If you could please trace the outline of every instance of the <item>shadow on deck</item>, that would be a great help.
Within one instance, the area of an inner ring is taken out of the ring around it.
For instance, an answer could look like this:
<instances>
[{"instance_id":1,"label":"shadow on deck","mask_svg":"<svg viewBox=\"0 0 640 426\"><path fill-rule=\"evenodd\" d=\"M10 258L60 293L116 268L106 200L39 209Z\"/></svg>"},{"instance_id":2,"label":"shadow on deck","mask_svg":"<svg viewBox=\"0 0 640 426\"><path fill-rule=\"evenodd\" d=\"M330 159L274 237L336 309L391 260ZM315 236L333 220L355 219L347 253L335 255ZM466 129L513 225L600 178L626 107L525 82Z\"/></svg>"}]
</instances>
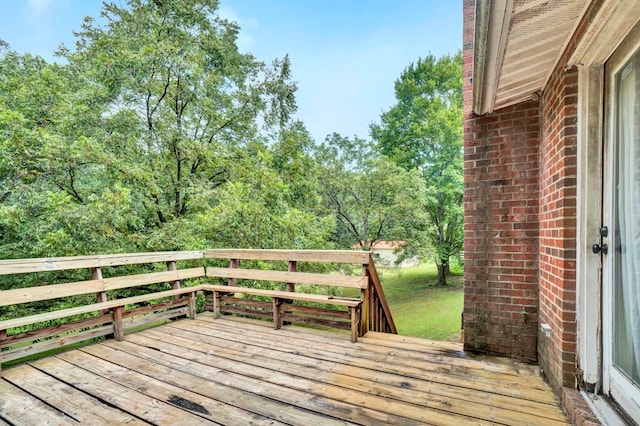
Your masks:
<instances>
[{"instance_id":1,"label":"shadow on deck","mask_svg":"<svg viewBox=\"0 0 640 426\"><path fill-rule=\"evenodd\" d=\"M217 424L247 425L252 424L328 425L337 424L427 424L450 425L487 424L569 424L552 391L538 374L535 367L504 359L465 355L460 344L431 341L388 334L369 332L354 344L349 341L349 334L289 326L274 331L268 323L228 317L214 320L212 313L203 313L194 320L185 319L129 335L125 341L109 340L3 370L0 382L0 424L164 424L168 425Z\"/></svg>"}]
</instances>

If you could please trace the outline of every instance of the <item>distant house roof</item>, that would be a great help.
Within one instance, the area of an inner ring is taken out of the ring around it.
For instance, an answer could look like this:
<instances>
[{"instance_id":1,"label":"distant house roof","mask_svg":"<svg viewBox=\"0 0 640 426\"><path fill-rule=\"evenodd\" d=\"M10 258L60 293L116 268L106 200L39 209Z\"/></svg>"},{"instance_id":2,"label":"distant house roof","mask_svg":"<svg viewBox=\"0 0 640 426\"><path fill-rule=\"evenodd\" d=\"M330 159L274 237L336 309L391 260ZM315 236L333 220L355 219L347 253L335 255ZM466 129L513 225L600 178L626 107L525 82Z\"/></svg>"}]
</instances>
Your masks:
<instances>
[{"instance_id":1,"label":"distant house roof","mask_svg":"<svg viewBox=\"0 0 640 426\"><path fill-rule=\"evenodd\" d=\"M406 241L379 241L372 244L371 249L382 250L395 250L400 248L406 244ZM362 243L357 243L350 248L355 249L362 249Z\"/></svg>"}]
</instances>

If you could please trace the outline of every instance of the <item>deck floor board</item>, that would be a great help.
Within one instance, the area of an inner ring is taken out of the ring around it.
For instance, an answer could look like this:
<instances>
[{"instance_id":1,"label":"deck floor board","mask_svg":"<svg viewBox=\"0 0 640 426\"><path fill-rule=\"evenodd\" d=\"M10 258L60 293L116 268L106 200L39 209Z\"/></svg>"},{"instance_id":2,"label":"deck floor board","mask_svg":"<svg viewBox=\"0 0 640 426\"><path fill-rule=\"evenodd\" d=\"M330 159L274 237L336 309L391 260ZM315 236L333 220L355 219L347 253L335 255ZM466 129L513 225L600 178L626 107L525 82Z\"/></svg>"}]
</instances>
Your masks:
<instances>
[{"instance_id":1,"label":"deck floor board","mask_svg":"<svg viewBox=\"0 0 640 426\"><path fill-rule=\"evenodd\" d=\"M183 337L191 335L201 349L236 361L264 367L296 376L363 391L370 394L440 409L445 405L446 411L454 413L466 413L473 416L485 410L487 398L497 407L492 420L504 419L508 421L525 420L534 411L537 417L544 415L551 419L562 420L564 415L559 414L555 406L534 401L520 400L517 406L505 410L513 400L508 397L470 389L465 389L449 384L434 384L429 381L353 366L345 367L343 363L332 362L306 356L304 352L297 353L265 351L263 347L251 347L245 342L239 343L224 339L221 334L210 336L193 336L194 332L183 329L181 333ZM179 325L191 327L190 323L180 323ZM416 364L407 358L406 363Z\"/></svg>"},{"instance_id":2,"label":"deck floor board","mask_svg":"<svg viewBox=\"0 0 640 426\"><path fill-rule=\"evenodd\" d=\"M0 379L0 424L193 424L254 425L415 424L453 425L470 424L529 424L551 425L570 424L553 393L533 367L508 360L466 355L458 343L432 341L371 332L353 344L347 334L289 326L274 331L268 323L227 317L216 319L206 312L194 320L181 320L129 335L121 342L111 340L19 365L2 371Z\"/></svg>"}]
</instances>

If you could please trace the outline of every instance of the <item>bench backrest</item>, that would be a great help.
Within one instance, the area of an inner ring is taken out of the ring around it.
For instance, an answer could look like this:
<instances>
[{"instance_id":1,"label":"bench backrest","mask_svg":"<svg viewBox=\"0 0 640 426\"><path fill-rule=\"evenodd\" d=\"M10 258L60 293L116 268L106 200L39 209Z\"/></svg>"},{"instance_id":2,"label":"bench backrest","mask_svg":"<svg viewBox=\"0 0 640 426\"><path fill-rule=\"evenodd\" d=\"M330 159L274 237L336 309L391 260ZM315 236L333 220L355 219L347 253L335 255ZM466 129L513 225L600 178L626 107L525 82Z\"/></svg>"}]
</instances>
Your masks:
<instances>
[{"instance_id":1,"label":"bench backrest","mask_svg":"<svg viewBox=\"0 0 640 426\"><path fill-rule=\"evenodd\" d=\"M15 275L33 274L28 278L36 284L29 287L0 290L0 363L14 360L52 349L112 334L118 338L124 335L125 330L180 316L193 315L195 308L195 293L181 287L182 280L206 276L204 266L179 270L177 261L197 261L201 266L203 257L202 251L174 252L141 253L57 258L0 260L0 289L8 287ZM162 283L168 284L130 298L132 292L112 292L114 290L121 290ZM149 265L154 272L133 274L126 265ZM46 301L59 298L62 303L55 303L52 309L49 304L32 303ZM88 280L68 282L69 276L82 277L92 276ZM85 297L74 297L95 294L95 302ZM108 267L108 278L103 277L103 269ZM163 263L164 271L157 271L159 263ZM17 305L24 305L17 309L9 308ZM70 271L62 274L57 271Z\"/></svg>"},{"instance_id":2,"label":"bench backrest","mask_svg":"<svg viewBox=\"0 0 640 426\"><path fill-rule=\"evenodd\" d=\"M206 259L227 259L230 267L206 267L206 277L214 277L227 279L230 286L238 286L238 280L268 281L286 283L286 291L295 291L295 284L361 289L361 295L368 287L368 278L365 273L366 267L370 261L370 256L368 252L349 251L273 250L212 249L204 252ZM299 262L353 264L361 266L361 274L355 275L298 272ZM244 268L240 267L240 260L251 260L285 262L289 263L287 271Z\"/></svg>"},{"instance_id":3,"label":"bench backrest","mask_svg":"<svg viewBox=\"0 0 640 426\"><path fill-rule=\"evenodd\" d=\"M206 274L203 267L178 270L176 266L176 261L183 260L203 259L203 253L199 251L189 251L187 252L167 252L124 254L93 256L84 256L59 258L0 260L0 275L20 274L68 270L91 269L92 279L83 281L55 284L46 284L32 287L4 290L0 290L0 307L94 293L99 294L98 301L106 301L106 291L116 290L166 282L171 283L173 288L179 287L179 281L190 278L202 277ZM167 271L102 278L102 268L109 267L154 263L163 262L167 264Z\"/></svg>"}]
</instances>

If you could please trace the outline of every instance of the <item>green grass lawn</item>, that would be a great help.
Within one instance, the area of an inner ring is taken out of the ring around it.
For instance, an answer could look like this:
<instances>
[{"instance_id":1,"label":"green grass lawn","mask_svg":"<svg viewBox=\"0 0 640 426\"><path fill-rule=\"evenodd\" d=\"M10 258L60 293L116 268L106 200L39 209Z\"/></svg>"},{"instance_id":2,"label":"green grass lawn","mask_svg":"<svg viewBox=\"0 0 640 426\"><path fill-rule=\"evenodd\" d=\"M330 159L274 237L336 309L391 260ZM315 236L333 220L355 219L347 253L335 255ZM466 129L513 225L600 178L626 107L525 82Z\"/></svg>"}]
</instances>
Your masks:
<instances>
[{"instance_id":1,"label":"green grass lawn","mask_svg":"<svg viewBox=\"0 0 640 426\"><path fill-rule=\"evenodd\" d=\"M461 313L463 306L463 282L461 271L454 269L454 273L447 279L448 287L435 287L437 273L435 265L429 264L423 264L416 267L400 269L386 269L380 268L378 272L399 334L436 340L444 340L459 341L460 337Z\"/></svg>"}]
</instances>

